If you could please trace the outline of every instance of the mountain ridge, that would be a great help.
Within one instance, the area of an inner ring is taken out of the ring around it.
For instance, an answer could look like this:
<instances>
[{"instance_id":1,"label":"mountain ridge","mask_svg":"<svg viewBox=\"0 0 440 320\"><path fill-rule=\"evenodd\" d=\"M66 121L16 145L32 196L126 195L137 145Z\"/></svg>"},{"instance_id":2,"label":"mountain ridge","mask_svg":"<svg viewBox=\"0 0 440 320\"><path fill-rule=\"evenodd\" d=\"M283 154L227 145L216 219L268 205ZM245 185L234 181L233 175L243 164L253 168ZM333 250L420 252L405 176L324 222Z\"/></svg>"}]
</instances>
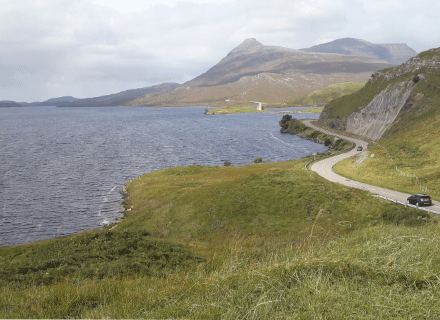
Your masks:
<instances>
[{"instance_id":1,"label":"mountain ridge","mask_svg":"<svg viewBox=\"0 0 440 320\"><path fill-rule=\"evenodd\" d=\"M353 55L374 58L396 64L400 64L417 55L417 52L404 43L384 44L377 44L371 43L365 40L352 38L342 38L327 43L321 44L309 48L299 49L308 52L320 52Z\"/></svg>"},{"instance_id":2,"label":"mountain ridge","mask_svg":"<svg viewBox=\"0 0 440 320\"><path fill-rule=\"evenodd\" d=\"M231 104L245 104L249 105L250 101L261 101L265 103L278 104L304 97L316 90L321 90L336 83L353 82L365 82L373 72L396 65L379 59L378 55L373 57L354 55L354 49L347 54L322 52L307 52L306 49L301 50L276 46L265 46L254 38L245 39L216 64L203 73L181 85L176 83L164 83L160 85L123 91L118 93L90 98L78 99L70 96L49 99L43 102L19 103L28 106L115 106L125 105L138 106L186 106L190 105L219 106L224 105L226 100ZM339 43L346 42L351 39L352 47L360 43L370 49L376 46L385 46L372 44L364 40L348 38L340 39Z\"/></svg>"},{"instance_id":3,"label":"mountain ridge","mask_svg":"<svg viewBox=\"0 0 440 320\"><path fill-rule=\"evenodd\" d=\"M217 85L223 85L237 81L245 76L251 76L266 72L277 74L283 74L290 70L299 70L305 73L327 74L340 72L347 73L372 72L385 67L393 66L391 63L386 62L367 57L360 57L352 55L338 55L326 53L306 52L307 51L275 46L267 46L263 45L254 38L250 38L245 40L239 45L228 53L225 57L207 71L193 79L184 83L183 86L190 87L205 87Z\"/></svg>"},{"instance_id":4,"label":"mountain ridge","mask_svg":"<svg viewBox=\"0 0 440 320\"><path fill-rule=\"evenodd\" d=\"M170 92L156 95L149 95L130 102L132 106L179 106L196 105L213 106L252 105L252 101L260 101L271 104L279 104L294 100L337 83L352 82L365 82L373 72L387 67L391 67L396 65L375 58L329 53L316 53L275 46L265 46L254 38L245 40L232 50L216 64L202 74L186 82L180 87Z\"/></svg>"},{"instance_id":5,"label":"mountain ridge","mask_svg":"<svg viewBox=\"0 0 440 320\"><path fill-rule=\"evenodd\" d=\"M74 107L88 107L92 106L96 107L109 106L118 106L125 105L129 102L137 98L153 93L172 91L181 85L177 83L163 83L163 84L147 87L126 90L113 94L89 98L84 98L80 99L69 96L49 99L42 102L36 102L25 104L28 106L51 106Z\"/></svg>"}]
</instances>

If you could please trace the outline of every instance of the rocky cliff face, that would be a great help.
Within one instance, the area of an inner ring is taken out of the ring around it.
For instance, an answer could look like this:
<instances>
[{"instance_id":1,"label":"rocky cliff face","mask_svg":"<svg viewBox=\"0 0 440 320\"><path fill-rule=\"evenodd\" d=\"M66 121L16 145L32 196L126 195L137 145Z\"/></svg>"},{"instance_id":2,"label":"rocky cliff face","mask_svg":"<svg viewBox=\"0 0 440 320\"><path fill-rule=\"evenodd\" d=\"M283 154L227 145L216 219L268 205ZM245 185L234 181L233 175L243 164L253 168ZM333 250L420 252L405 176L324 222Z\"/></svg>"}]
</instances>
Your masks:
<instances>
[{"instance_id":1,"label":"rocky cliff face","mask_svg":"<svg viewBox=\"0 0 440 320\"><path fill-rule=\"evenodd\" d=\"M374 141L381 138L403 110L407 112L412 105L414 99L412 97L418 93L416 89L420 83L428 81L428 76L435 75L437 78L440 74L440 47L423 53L394 68L382 70L374 73L369 80L365 87L351 97L341 101L341 107L351 110L346 106L342 106L343 103L350 104L349 100L362 102L369 98L369 101L352 112L342 113L335 112L338 101L330 108L325 108L319 119L320 124L354 133Z\"/></svg>"},{"instance_id":2,"label":"rocky cliff face","mask_svg":"<svg viewBox=\"0 0 440 320\"><path fill-rule=\"evenodd\" d=\"M348 116L346 126L346 131L362 136L374 141L379 139L393 122L406 102L414 86L414 81L408 81L394 85L390 85L376 96L374 98L367 106L358 112Z\"/></svg>"}]
</instances>

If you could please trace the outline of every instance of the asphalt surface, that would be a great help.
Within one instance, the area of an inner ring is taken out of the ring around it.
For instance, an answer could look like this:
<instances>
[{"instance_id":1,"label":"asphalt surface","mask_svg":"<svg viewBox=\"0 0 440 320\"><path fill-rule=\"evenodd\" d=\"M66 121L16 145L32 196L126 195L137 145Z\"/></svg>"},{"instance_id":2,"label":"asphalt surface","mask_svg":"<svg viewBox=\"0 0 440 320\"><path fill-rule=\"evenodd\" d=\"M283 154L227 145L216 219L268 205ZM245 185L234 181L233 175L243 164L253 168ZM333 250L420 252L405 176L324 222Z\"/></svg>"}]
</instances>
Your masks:
<instances>
[{"instance_id":1,"label":"asphalt surface","mask_svg":"<svg viewBox=\"0 0 440 320\"><path fill-rule=\"evenodd\" d=\"M315 172L327 180L347 186L371 192L373 194L385 197L392 200L406 203L408 197L412 194L408 194L380 187L371 185L361 182L352 180L337 174L333 171L333 167L339 162L343 160L356 155L362 152L366 152L368 144L367 142L359 139L356 139L340 135L321 128L310 123L310 120L304 120L303 123L308 126L318 131L324 132L324 133L336 136L352 142L356 144L356 147L351 151L341 154L316 162L311 166L311 170ZM440 212L440 203L433 201L433 205L427 208L434 211ZM363 146L363 151L357 151L358 146Z\"/></svg>"}]
</instances>

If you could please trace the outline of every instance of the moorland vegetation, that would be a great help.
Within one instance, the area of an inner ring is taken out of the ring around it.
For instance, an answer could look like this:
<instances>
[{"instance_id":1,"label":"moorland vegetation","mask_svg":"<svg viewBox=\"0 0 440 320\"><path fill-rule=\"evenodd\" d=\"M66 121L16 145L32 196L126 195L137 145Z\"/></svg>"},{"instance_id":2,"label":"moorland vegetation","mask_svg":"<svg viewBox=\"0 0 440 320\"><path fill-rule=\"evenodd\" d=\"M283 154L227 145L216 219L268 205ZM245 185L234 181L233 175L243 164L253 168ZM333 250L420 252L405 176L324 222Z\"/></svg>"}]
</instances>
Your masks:
<instances>
[{"instance_id":1,"label":"moorland vegetation","mask_svg":"<svg viewBox=\"0 0 440 320\"><path fill-rule=\"evenodd\" d=\"M361 89L365 84L365 82L349 82L347 83L338 83L329 85L328 87L321 90L316 90L306 96L287 102L279 107L296 107L319 106L323 106L327 104L331 101L340 97L354 93Z\"/></svg>"},{"instance_id":2,"label":"moorland vegetation","mask_svg":"<svg viewBox=\"0 0 440 320\"><path fill-rule=\"evenodd\" d=\"M193 319L272 318L372 318L410 317L427 318L440 313L439 258L431 253L438 250L439 243L437 219L410 208L400 207L372 197L368 193L331 183L303 168L308 158L278 163L261 163L237 167L211 167L193 166L163 170L144 175L126 185L128 196L125 201L125 216L119 224L81 234L13 247L0 248L0 266L3 271L0 292L0 314L2 318L189 318Z\"/></svg>"},{"instance_id":3,"label":"moorland vegetation","mask_svg":"<svg viewBox=\"0 0 440 320\"><path fill-rule=\"evenodd\" d=\"M318 143L323 144L329 148L328 154L331 154L354 147L353 143L343 139L315 130L303 124L302 121L294 118L290 114L284 115L279 123L281 127L281 133L288 133L311 140Z\"/></svg>"}]
</instances>

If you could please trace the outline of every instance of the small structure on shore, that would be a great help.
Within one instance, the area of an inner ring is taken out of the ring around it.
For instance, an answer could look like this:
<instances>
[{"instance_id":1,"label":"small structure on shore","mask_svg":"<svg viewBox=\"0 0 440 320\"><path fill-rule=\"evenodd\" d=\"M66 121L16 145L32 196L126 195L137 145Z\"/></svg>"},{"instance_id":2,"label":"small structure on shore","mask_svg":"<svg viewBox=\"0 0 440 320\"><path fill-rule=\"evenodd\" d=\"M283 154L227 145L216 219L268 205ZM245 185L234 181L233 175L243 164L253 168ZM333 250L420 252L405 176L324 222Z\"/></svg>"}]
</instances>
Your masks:
<instances>
[{"instance_id":1,"label":"small structure on shore","mask_svg":"<svg viewBox=\"0 0 440 320\"><path fill-rule=\"evenodd\" d=\"M262 102L254 101L249 101L249 102L258 104L257 105L257 110L262 111L264 110L263 104Z\"/></svg>"}]
</instances>

